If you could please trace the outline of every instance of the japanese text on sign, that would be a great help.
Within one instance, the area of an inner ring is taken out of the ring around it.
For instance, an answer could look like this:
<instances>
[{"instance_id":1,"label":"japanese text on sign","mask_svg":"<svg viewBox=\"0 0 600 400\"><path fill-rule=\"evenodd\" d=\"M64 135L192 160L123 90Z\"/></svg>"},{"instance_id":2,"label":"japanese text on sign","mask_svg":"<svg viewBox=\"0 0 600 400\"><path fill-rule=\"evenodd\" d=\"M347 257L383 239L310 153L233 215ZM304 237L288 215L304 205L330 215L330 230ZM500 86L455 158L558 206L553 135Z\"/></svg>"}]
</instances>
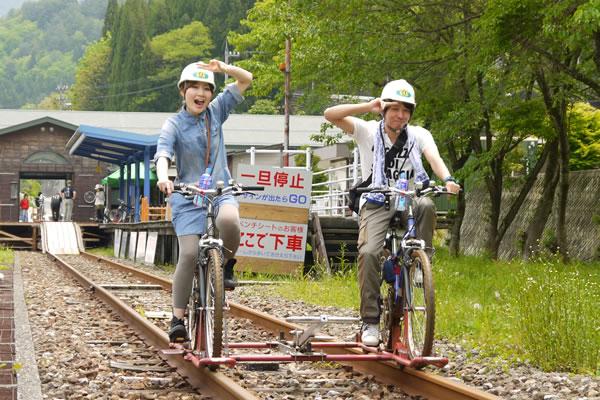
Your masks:
<instances>
[{"instance_id":1,"label":"japanese text on sign","mask_svg":"<svg viewBox=\"0 0 600 400\"><path fill-rule=\"evenodd\" d=\"M240 222L241 226L241 231L240 246L237 253L240 256L257 257L282 260L304 262L307 225L263 220L246 219L242 218Z\"/></svg>"},{"instance_id":2,"label":"japanese text on sign","mask_svg":"<svg viewBox=\"0 0 600 400\"><path fill-rule=\"evenodd\" d=\"M310 171L304 170L286 170L279 168L264 166L240 165L238 175L238 182L243 185L264 186L265 190L262 192L256 192L255 195L247 194L238 198L241 203L252 203L284 206L302 208L309 208L311 201L310 197L312 181L312 175Z\"/></svg>"}]
</instances>

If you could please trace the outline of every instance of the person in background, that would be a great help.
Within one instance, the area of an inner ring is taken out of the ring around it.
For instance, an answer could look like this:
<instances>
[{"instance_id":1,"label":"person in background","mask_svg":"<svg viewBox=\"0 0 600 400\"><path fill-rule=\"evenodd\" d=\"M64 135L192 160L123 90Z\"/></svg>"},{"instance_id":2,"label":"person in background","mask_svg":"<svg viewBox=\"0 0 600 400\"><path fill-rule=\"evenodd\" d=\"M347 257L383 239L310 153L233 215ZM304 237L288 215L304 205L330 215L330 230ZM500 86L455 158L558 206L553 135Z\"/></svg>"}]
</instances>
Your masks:
<instances>
[{"instance_id":1,"label":"person in background","mask_svg":"<svg viewBox=\"0 0 600 400\"><path fill-rule=\"evenodd\" d=\"M51 197L50 208L51 206L52 217L53 221L58 222L60 217L60 211L62 199L61 193L57 193Z\"/></svg>"},{"instance_id":2,"label":"person in background","mask_svg":"<svg viewBox=\"0 0 600 400\"><path fill-rule=\"evenodd\" d=\"M76 199L77 193L73 187L71 180L67 180L66 185L61 191L61 195L64 205L64 221L72 221L72 216L74 200Z\"/></svg>"},{"instance_id":3,"label":"person in background","mask_svg":"<svg viewBox=\"0 0 600 400\"><path fill-rule=\"evenodd\" d=\"M207 174L211 179L210 188L218 181L229 182L231 174L228 169L222 127L234 107L243 101L242 95L252 81L252 74L244 69L213 59L208 64L201 62L191 63L183 69L177 86L184 102L182 109L164 123L158 142L155 157L159 189L169 196L169 202L172 208L172 223L178 239L179 256L173 280L173 315L169 336L171 344L189 341L184 321L185 313L192 287L194 268L197 262L199 237L206 230L206 209L195 205L178 193L173 193L174 185L168 178L169 163L175 158L179 182L198 185L202 175ZM233 268L236 261L234 257L240 242L240 223L237 200L231 195L220 197L214 207L217 214L216 225L224 245L224 288L233 289L235 285ZM228 74L237 81L226 86L223 92L215 96L214 72Z\"/></svg>"},{"instance_id":4,"label":"person in background","mask_svg":"<svg viewBox=\"0 0 600 400\"><path fill-rule=\"evenodd\" d=\"M45 200L42 192L40 191L34 201L37 208L37 218L39 222L43 221L44 205L44 200Z\"/></svg>"},{"instance_id":5,"label":"person in background","mask_svg":"<svg viewBox=\"0 0 600 400\"><path fill-rule=\"evenodd\" d=\"M396 186L400 177L404 176L413 184L419 182L426 186L429 184L429 177L423 166L422 160L424 155L434 172L442 181L449 192L456 193L461 190L440 156L437 146L430 132L419 126L409 124L416 107L414 88L404 79L390 81L383 88L381 97L366 103L356 104L341 104L326 109L324 115L326 119L353 137L359 148L363 180L372 179L371 187ZM400 211L403 224L407 219L407 210L396 210L394 200L389 208L383 207L383 194L372 194L364 195L359 209L358 274L361 300L360 313L363 324L361 331L361 339L364 344L370 346L377 346L380 340L379 324L380 318L381 256L387 228L396 211ZM417 231L426 244L426 251L431 257L433 236L436 215L433 201L428 198L414 199L412 206L417 223ZM354 115L372 112L382 115L380 121L366 121Z\"/></svg>"},{"instance_id":6,"label":"person in background","mask_svg":"<svg viewBox=\"0 0 600 400\"><path fill-rule=\"evenodd\" d=\"M105 204L105 193L102 185L98 183L95 187L95 203L94 201L96 212L96 218L98 223L104 222L103 219Z\"/></svg>"},{"instance_id":7,"label":"person in background","mask_svg":"<svg viewBox=\"0 0 600 400\"><path fill-rule=\"evenodd\" d=\"M28 214L30 205L28 195L27 193L24 193L23 197L20 202L20 211L19 222L28 222L29 218Z\"/></svg>"}]
</instances>

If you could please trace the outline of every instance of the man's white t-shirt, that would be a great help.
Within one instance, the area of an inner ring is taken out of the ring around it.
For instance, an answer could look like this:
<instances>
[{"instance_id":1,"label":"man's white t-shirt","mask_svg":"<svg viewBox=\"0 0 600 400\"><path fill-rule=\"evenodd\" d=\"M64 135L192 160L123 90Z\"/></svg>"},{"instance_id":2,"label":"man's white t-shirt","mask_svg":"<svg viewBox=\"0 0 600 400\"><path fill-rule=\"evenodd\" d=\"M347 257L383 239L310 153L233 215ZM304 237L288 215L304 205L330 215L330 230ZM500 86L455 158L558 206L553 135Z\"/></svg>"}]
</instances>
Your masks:
<instances>
[{"instance_id":1,"label":"man's white t-shirt","mask_svg":"<svg viewBox=\"0 0 600 400\"><path fill-rule=\"evenodd\" d=\"M361 167L362 179L364 180L370 176L372 172L372 168L375 137L378 133L380 121L366 121L352 116L354 127L352 136L358 145L361 159ZM385 172L388 179L388 185L393 186L400 175L401 170L405 172L408 179L412 180L414 176L413 166L408 155L409 145L408 141L402 150L396 155L395 159L386 166ZM408 125L407 129L416 139L414 146L420 157L425 149L436 147L435 141L429 131L419 126ZM383 131L384 144L386 153L393 145L387 134Z\"/></svg>"}]
</instances>

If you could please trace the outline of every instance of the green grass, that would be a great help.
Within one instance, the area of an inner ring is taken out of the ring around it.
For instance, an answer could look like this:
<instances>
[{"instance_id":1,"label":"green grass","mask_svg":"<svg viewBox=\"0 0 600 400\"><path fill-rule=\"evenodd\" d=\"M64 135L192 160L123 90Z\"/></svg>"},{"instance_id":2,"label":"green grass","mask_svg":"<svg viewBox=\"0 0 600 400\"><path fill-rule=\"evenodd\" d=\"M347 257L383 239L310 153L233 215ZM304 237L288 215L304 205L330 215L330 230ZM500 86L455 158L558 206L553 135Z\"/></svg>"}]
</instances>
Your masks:
<instances>
[{"instance_id":1,"label":"green grass","mask_svg":"<svg viewBox=\"0 0 600 400\"><path fill-rule=\"evenodd\" d=\"M600 374L600 263L563 265L557 258L550 257L527 263L519 261L493 261L484 257L464 256L457 258L450 257L444 247L439 245L434 262L434 275L436 294L436 337L459 343L467 348L478 348L478 357L494 357L515 362L527 361L547 371L562 371ZM311 304L349 308L359 311L359 294L356 264L342 263L343 271L327 277L322 266L316 266L310 275L299 274L295 277L261 273L257 274L238 271L238 279L281 281L273 289L278 295L291 300L301 300ZM112 254L111 248L93 250L99 254ZM162 267L173 270L174 266Z\"/></svg>"},{"instance_id":2,"label":"green grass","mask_svg":"<svg viewBox=\"0 0 600 400\"><path fill-rule=\"evenodd\" d=\"M540 260L526 264L520 261L493 261L483 257L464 256L452 259L443 248L437 252L434 263L434 277L436 288L436 337L460 343L467 348L478 347L480 357L495 357L516 362L527 361L547 371L563 371L600 374L600 279L600 264L573 264L564 266L556 259ZM359 303L356 266L345 273L323 278L302 277L276 287L278 294L291 300L299 299L312 304L351 308L358 311Z\"/></svg>"},{"instance_id":3,"label":"green grass","mask_svg":"<svg viewBox=\"0 0 600 400\"><path fill-rule=\"evenodd\" d=\"M4 246L0 246L0 264L8 264L12 265L14 260L14 255L12 250ZM1 265L0 266L0 270L3 269L7 269L8 267Z\"/></svg>"},{"instance_id":4,"label":"green grass","mask_svg":"<svg viewBox=\"0 0 600 400\"><path fill-rule=\"evenodd\" d=\"M113 247L98 247L94 248L86 249L86 251L92 254L105 257L113 257L114 255L114 251Z\"/></svg>"},{"instance_id":5,"label":"green grass","mask_svg":"<svg viewBox=\"0 0 600 400\"><path fill-rule=\"evenodd\" d=\"M350 308L358 310L359 302L358 295L359 291L358 287L357 270L355 266L352 268L347 268L345 274L334 274L330 276L319 274L315 277L308 275L303 275L298 279L288 281L276 288L279 295L292 300L299 299L311 304L324 305L333 305L339 307Z\"/></svg>"}]
</instances>

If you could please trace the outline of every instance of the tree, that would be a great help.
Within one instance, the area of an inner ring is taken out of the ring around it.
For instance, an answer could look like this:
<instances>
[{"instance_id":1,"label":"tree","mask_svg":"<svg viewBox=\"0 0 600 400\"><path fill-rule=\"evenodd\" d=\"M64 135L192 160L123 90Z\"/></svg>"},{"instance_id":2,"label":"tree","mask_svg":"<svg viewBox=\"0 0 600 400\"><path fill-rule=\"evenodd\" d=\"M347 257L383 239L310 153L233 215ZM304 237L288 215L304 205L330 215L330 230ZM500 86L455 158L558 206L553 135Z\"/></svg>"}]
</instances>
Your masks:
<instances>
[{"instance_id":1,"label":"tree","mask_svg":"<svg viewBox=\"0 0 600 400\"><path fill-rule=\"evenodd\" d=\"M507 172L507 160L516 150L520 142L529 135L538 135L545 125L543 104L538 97L533 96L531 86L533 73L526 60L500 49L495 36L487 34L485 26L489 3L485 1L441 3L419 1L410 3L381 0L368 2L350 1L342 4L333 0L309 3L300 1L278 2L266 0L256 3L243 24L250 32L229 36L238 51L251 51L252 57L243 64L259 76L253 86L253 93L260 96L280 92L282 77L276 67L283 57L283 38L292 37L292 81L295 89L307 93L323 93L322 97L327 98L329 94L378 95L384 82L402 77L413 83L417 90L418 105L413 119L431 129L451 167L458 176L479 175L486 185L490 199L487 247L490 255L496 256L500 242L523 202L515 201L508 205L508 212L503 216L502 192ZM540 160L525 180L518 182L517 200L526 196L542 165ZM464 199L460 197L457 223L453 229L453 249L457 253L461 218L465 208Z\"/></svg>"},{"instance_id":2,"label":"tree","mask_svg":"<svg viewBox=\"0 0 600 400\"><path fill-rule=\"evenodd\" d=\"M206 27L200 21L195 21L178 29L172 30L151 39L150 46L151 56L154 60L154 70L148 70L148 81L154 86L168 85L162 96L156 96L156 91L137 99L137 109L171 110L178 103L179 95L175 85L184 66L195 61L202 60L208 61L213 45Z\"/></svg>"},{"instance_id":3,"label":"tree","mask_svg":"<svg viewBox=\"0 0 600 400\"><path fill-rule=\"evenodd\" d=\"M91 12L87 14L90 0L80 3L75 0L49 0L36 2L26 2L21 9L14 10L7 16L0 19L0 106L7 108L18 108L25 104L37 104L59 86L68 85L73 82L76 61L83 55L86 44L98 39L102 22ZM105 4L106 0L94 0L95 4Z\"/></svg>"},{"instance_id":4,"label":"tree","mask_svg":"<svg viewBox=\"0 0 600 400\"><path fill-rule=\"evenodd\" d=\"M104 22L102 30L102 36L105 37L108 33L113 31L118 25L118 17L119 7L118 0L109 0L107 6L104 18Z\"/></svg>"},{"instance_id":5,"label":"tree","mask_svg":"<svg viewBox=\"0 0 600 400\"><path fill-rule=\"evenodd\" d=\"M148 13L145 0L127 0L119 9L117 19L119 23L113 34L112 47L111 69L109 75L109 88L106 100L105 109L109 110L132 111L137 109L130 96L139 93L147 88L147 65L145 58L148 54L149 40L146 30L146 24Z\"/></svg>"},{"instance_id":6,"label":"tree","mask_svg":"<svg viewBox=\"0 0 600 400\"><path fill-rule=\"evenodd\" d=\"M491 4L487 26L502 50L519 55L528 60L534 73L535 81L544 100L546 111L554 129L558 145L559 183L557 225L557 242L563 259L567 260L566 210L569 187L569 162L570 154L567 115L568 105L578 98L585 98L588 93L600 94L600 82L598 78L600 67L600 16L596 0L582 1L573 0L550 3L539 0L500 0Z\"/></svg>"},{"instance_id":7,"label":"tree","mask_svg":"<svg viewBox=\"0 0 600 400\"><path fill-rule=\"evenodd\" d=\"M107 83L111 48L110 31L107 36L87 47L86 52L78 64L76 73L75 82L70 91L70 95L72 99L73 109L78 110L83 110L98 111L103 109L104 99L106 95L108 87Z\"/></svg>"},{"instance_id":8,"label":"tree","mask_svg":"<svg viewBox=\"0 0 600 400\"><path fill-rule=\"evenodd\" d=\"M276 104L272 100L266 99L257 99L247 112L253 114L269 114L273 115L275 114L279 114L279 109L278 111Z\"/></svg>"},{"instance_id":9,"label":"tree","mask_svg":"<svg viewBox=\"0 0 600 400\"><path fill-rule=\"evenodd\" d=\"M570 170L600 169L600 111L586 103L575 103L568 113L569 141L569 146L571 153L569 161Z\"/></svg>"}]
</instances>

